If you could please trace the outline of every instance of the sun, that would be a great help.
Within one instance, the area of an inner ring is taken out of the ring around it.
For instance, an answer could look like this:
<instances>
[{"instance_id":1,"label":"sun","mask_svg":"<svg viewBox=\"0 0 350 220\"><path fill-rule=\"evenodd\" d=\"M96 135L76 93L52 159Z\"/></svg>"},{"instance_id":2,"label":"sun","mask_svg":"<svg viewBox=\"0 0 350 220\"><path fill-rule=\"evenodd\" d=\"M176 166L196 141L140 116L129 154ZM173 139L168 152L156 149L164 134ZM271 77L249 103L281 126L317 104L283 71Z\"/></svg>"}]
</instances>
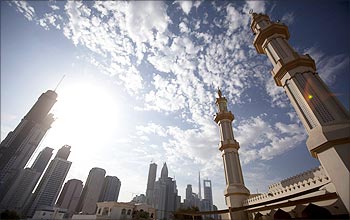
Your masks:
<instances>
[{"instance_id":1,"label":"sun","mask_svg":"<svg viewBox=\"0 0 350 220\"><path fill-rule=\"evenodd\" d=\"M99 144L108 138L106 137L114 132L119 127L118 118L119 114L117 100L113 94L105 88L96 84L84 82L72 84L61 89L58 93L58 100L54 107L53 112L56 119L51 129L51 138L57 139L57 143L63 141L66 143L79 146L85 145L90 145L94 143Z\"/></svg>"}]
</instances>

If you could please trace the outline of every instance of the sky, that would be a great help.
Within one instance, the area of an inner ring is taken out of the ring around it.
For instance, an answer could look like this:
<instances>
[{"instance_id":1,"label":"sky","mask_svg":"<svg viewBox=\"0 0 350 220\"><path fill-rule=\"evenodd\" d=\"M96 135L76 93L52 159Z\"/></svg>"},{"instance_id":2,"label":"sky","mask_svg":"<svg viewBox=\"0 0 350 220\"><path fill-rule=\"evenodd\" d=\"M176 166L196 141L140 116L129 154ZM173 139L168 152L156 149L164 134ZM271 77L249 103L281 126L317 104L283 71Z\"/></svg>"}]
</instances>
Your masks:
<instances>
[{"instance_id":1,"label":"sky","mask_svg":"<svg viewBox=\"0 0 350 220\"><path fill-rule=\"evenodd\" d=\"M275 85L270 72L272 66L266 55L257 54L252 42L254 37L250 29L249 9L268 14L273 21L279 20L288 26L291 36L289 42L298 53L308 54L315 59L318 73L341 102L349 109L349 23L350 19L349 1L285 1L133 1L129 2L89 1L85 2L73 1L1 1L1 141L17 125L43 92L54 89L64 75L63 81L57 89L58 99L52 110L56 119L28 164L33 161L38 152L47 146L57 150L65 144L72 145L70 159L72 164L66 180L76 178L85 182L90 169L94 167L105 168L107 175L117 176L122 182L118 201L129 202L135 194L145 193L149 165L151 161L158 164L157 179L164 162L168 165L169 175L176 179L179 194L184 198L186 185L191 183L194 192L198 192L198 171L201 177L212 181L214 202L220 210L226 208L223 194L225 183L221 154L218 149L219 131L212 117L216 112L215 99L218 86L228 100L228 107L235 116L233 128L235 138L240 144L239 152L245 183L251 193L266 192L268 185L318 166L319 162L309 154L305 144L307 135L284 91Z\"/></svg>"}]
</instances>

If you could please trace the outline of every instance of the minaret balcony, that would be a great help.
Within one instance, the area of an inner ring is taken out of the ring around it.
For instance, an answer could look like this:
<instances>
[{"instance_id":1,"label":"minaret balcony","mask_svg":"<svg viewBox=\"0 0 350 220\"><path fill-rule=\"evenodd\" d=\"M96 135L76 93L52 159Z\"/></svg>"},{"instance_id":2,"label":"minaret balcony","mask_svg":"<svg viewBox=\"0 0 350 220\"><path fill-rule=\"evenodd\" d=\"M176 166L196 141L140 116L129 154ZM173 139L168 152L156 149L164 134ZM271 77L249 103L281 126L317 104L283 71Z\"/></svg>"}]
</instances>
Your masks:
<instances>
[{"instance_id":1,"label":"minaret balcony","mask_svg":"<svg viewBox=\"0 0 350 220\"><path fill-rule=\"evenodd\" d=\"M271 71L272 74L277 85L278 86L282 86L284 85L283 78L284 77L286 73L295 68L300 67L307 67L311 68L310 71L316 71L316 67L315 62L308 54L304 55L299 55L294 59L286 63L283 62L283 59L278 60L278 61L274 67Z\"/></svg>"},{"instance_id":2,"label":"minaret balcony","mask_svg":"<svg viewBox=\"0 0 350 220\"><path fill-rule=\"evenodd\" d=\"M235 120L234 119L234 116L231 111L224 111L226 112L222 112L216 113L215 118L214 116L214 121L217 123L222 120L227 119L231 121Z\"/></svg>"},{"instance_id":3,"label":"minaret balcony","mask_svg":"<svg viewBox=\"0 0 350 220\"><path fill-rule=\"evenodd\" d=\"M288 29L288 28L286 25L278 23L273 23L263 29L260 29L258 33L256 35L254 39L253 43L256 49L259 54L265 54L265 52L263 48L264 41L269 37L275 34L283 35L286 40L288 40L290 36Z\"/></svg>"},{"instance_id":4,"label":"minaret balcony","mask_svg":"<svg viewBox=\"0 0 350 220\"><path fill-rule=\"evenodd\" d=\"M223 140L225 141L220 141L219 146L218 146L220 151L222 151L226 149L234 149L238 150L240 148L239 144L240 143L235 140Z\"/></svg>"}]
</instances>

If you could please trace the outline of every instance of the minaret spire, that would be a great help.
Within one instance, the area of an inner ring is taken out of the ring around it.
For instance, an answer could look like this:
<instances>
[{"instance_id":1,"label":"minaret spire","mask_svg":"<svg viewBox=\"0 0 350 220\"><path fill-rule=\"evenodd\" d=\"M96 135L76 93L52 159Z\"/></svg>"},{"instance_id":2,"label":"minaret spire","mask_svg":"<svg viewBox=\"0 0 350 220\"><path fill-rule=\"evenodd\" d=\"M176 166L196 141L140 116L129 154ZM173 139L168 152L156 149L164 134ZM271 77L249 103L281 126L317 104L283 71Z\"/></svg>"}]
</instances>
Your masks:
<instances>
[{"instance_id":1,"label":"minaret spire","mask_svg":"<svg viewBox=\"0 0 350 220\"><path fill-rule=\"evenodd\" d=\"M218 98L216 98L216 104L218 109L218 113L216 113L214 120L218 125L220 130L220 135L221 139L219 145L219 149L222 153L224 165L226 184L225 195L226 199L226 203L229 208L234 207L241 207L244 200L247 199L250 193L248 189L245 187L242 172L241 166L238 153L239 144L234 138L232 127L232 121L234 120L234 116L231 111L228 111L227 106L227 102L226 98L222 96L222 93L220 89L218 89ZM233 212L230 217L232 219L243 220L248 219L247 213L243 212Z\"/></svg>"},{"instance_id":2,"label":"minaret spire","mask_svg":"<svg viewBox=\"0 0 350 220\"><path fill-rule=\"evenodd\" d=\"M304 55L299 54L289 45L288 40L290 36L287 25L276 22L272 22L268 16L263 14L252 13L251 29L256 36L253 43L258 53L262 54L266 54L273 65L272 74L277 86L283 87L300 120L303 124L309 136L306 144L312 156L318 158L321 164L332 180L336 188L338 194L349 212L350 212L349 188L350 176L350 165L349 161L350 155L350 118L349 113L345 108L331 92L316 71L316 66L314 61L308 54Z\"/></svg>"}]
</instances>

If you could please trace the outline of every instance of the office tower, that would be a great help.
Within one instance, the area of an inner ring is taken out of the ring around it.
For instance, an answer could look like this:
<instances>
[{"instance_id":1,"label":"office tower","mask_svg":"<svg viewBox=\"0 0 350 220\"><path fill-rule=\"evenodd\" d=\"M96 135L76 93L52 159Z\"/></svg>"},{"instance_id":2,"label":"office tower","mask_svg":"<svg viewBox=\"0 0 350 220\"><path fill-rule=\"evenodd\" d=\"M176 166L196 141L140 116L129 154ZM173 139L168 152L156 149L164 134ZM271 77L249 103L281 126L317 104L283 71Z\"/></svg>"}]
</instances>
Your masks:
<instances>
[{"instance_id":1,"label":"office tower","mask_svg":"<svg viewBox=\"0 0 350 220\"><path fill-rule=\"evenodd\" d=\"M211 211L213 210L213 206L212 189L211 180L203 180L204 197L204 199L208 201L209 202L209 206L207 210L206 208L206 211Z\"/></svg>"},{"instance_id":2,"label":"office tower","mask_svg":"<svg viewBox=\"0 0 350 220\"><path fill-rule=\"evenodd\" d=\"M31 168L26 168L20 171L16 179L10 187L8 191L5 195L1 202L1 210L7 209L11 210L15 210L19 213L21 213L26 201L30 196L39 179L46 167L52 155L53 148L46 147L39 153L34 162Z\"/></svg>"},{"instance_id":3,"label":"office tower","mask_svg":"<svg viewBox=\"0 0 350 220\"><path fill-rule=\"evenodd\" d=\"M157 164L155 163L151 163L149 167L148 179L147 183L146 196L146 203L150 205L154 204L153 203L154 183L155 184L157 168Z\"/></svg>"},{"instance_id":4,"label":"office tower","mask_svg":"<svg viewBox=\"0 0 350 220\"><path fill-rule=\"evenodd\" d=\"M283 87L290 101L309 136L306 142L307 147L313 157L317 158L331 179L339 196L346 207L348 212L350 212L350 194L349 190L350 178L350 140L349 136L350 126L350 114L319 76L316 70L315 62L308 54L304 55L297 53L288 42L290 35L287 26L281 23L271 21L268 15L262 14L252 13L251 29L255 35L253 43L258 53L267 55L273 66L271 73L277 86Z\"/></svg>"},{"instance_id":5,"label":"office tower","mask_svg":"<svg viewBox=\"0 0 350 220\"><path fill-rule=\"evenodd\" d=\"M189 201L191 200L192 196L192 185L190 184L188 184L186 188L186 200Z\"/></svg>"},{"instance_id":6,"label":"office tower","mask_svg":"<svg viewBox=\"0 0 350 220\"><path fill-rule=\"evenodd\" d=\"M54 120L53 115L48 113L56 101L57 95L54 91L49 90L40 96L38 100L23 119L21 121L17 127L7 135L0 145L0 198L2 198L12 184L18 174L25 166Z\"/></svg>"},{"instance_id":7,"label":"office tower","mask_svg":"<svg viewBox=\"0 0 350 220\"><path fill-rule=\"evenodd\" d=\"M154 206L157 210L157 218L160 219L169 219L170 213L174 212L177 208L179 208L180 199L181 199L178 195L177 187L176 185L176 181L171 178L172 177L168 177L168 169L166 164L165 162L161 171L161 176L158 181L155 182L154 191Z\"/></svg>"},{"instance_id":8,"label":"office tower","mask_svg":"<svg viewBox=\"0 0 350 220\"><path fill-rule=\"evenodd\" d=\"M199 200L201 200L202 199L201 194L201 183L200 172L199 170L198 182L199 186L198 195Z\"/></svg>"},{"instance_id":9,"label":"office tower","mask_svg":"<svg viewBox=\"0 0 350 220\"><path fill-rule=\"evenodd\" d=\"M225 196L226 200L226 204L229 208L234 207L240 207L243 205L243 201L248 198L250 194L249 190L245 187L243 177L238 151L240 146L238 142L234 138L232 126L232 121L234 120L234 116L231 111L228 111L227 106L227 102L226 98L222 96L222 92L218 89L218 98L216 98L216 104L218 109L218 113L216 113L214 120L219 126L220 134L221 139L219 145L219 149L222 153L225 175L226 183ZM235 212L230 214L230 219L248 219L247 213L243 212ZM209 198L209 192L206 196L206 186L204 186L204 199ZM211 190L211 182L210 184L210 192ZM212 200L211 203L212 206Z\"/></svg>"},{"instance_id":10,"label":"office tower","mask_svg":"<svg viewBox=\"0 0 350 220\"><path fill-rule=\"evenodd\" d=\"M96 210L96 203L98 202L99 198L103 185L106 172L104 169L95 167L90 170L87 180L86 180L84 188L77 207L77 212L82 212L82 214L94 214Z\"/></svg>"},{"instance_id":11,"label":"office tower","mask_svg":"<svg viewBox=\"0 0 350 220\"><path fill-rule=\"evenodd\" d=\"M81 180L75 179L70 179L65 183L61 193L57 201L56 206L63 209L67 209L68 211L68 216L72 216L74 213L78 204L82 191L83 187L83 183Z\"/></svg>"},{"instance_id":12,"label":"office tower","mask_svg":"<svg viewBox=\"0 0 350 220\"><path fill-rule=\"evenodd\" d=\"M100 195L99 202L110 201L115 201L117 202L121 186L121 181L115 176L106 176L104 180L103 186Z\"/></svg>"},{"instance_id":13,"label":"office tower","mask_svg":"<svg viewBox=\"0 0 350 220\"><path fill-rule=\"evenodd\" d=\"M48 147L45 147L38 155L35 160L31 167L34 170L40 173L41 174L43 173L47 165L53 154L53 149Z\"/></svg>"},{"instance_id":14,"label":"office tower","mask_svg":"<svg viewBox=\"0 0 350 220\"><path fill-rule=\"evenodd\" d=\"M32 199L28 200L27 204L28 208L27 216L31 217L34 213L36 209L40 208L40 206L50 206L52 207L55 203L71 165L71 161L67 161L70 151L71 147L68 145L64 145L58 152L55 157L50 163L33 195ZM65 152L65 154L61 154L60 152Z\"/></svg>"}]
</instances>

